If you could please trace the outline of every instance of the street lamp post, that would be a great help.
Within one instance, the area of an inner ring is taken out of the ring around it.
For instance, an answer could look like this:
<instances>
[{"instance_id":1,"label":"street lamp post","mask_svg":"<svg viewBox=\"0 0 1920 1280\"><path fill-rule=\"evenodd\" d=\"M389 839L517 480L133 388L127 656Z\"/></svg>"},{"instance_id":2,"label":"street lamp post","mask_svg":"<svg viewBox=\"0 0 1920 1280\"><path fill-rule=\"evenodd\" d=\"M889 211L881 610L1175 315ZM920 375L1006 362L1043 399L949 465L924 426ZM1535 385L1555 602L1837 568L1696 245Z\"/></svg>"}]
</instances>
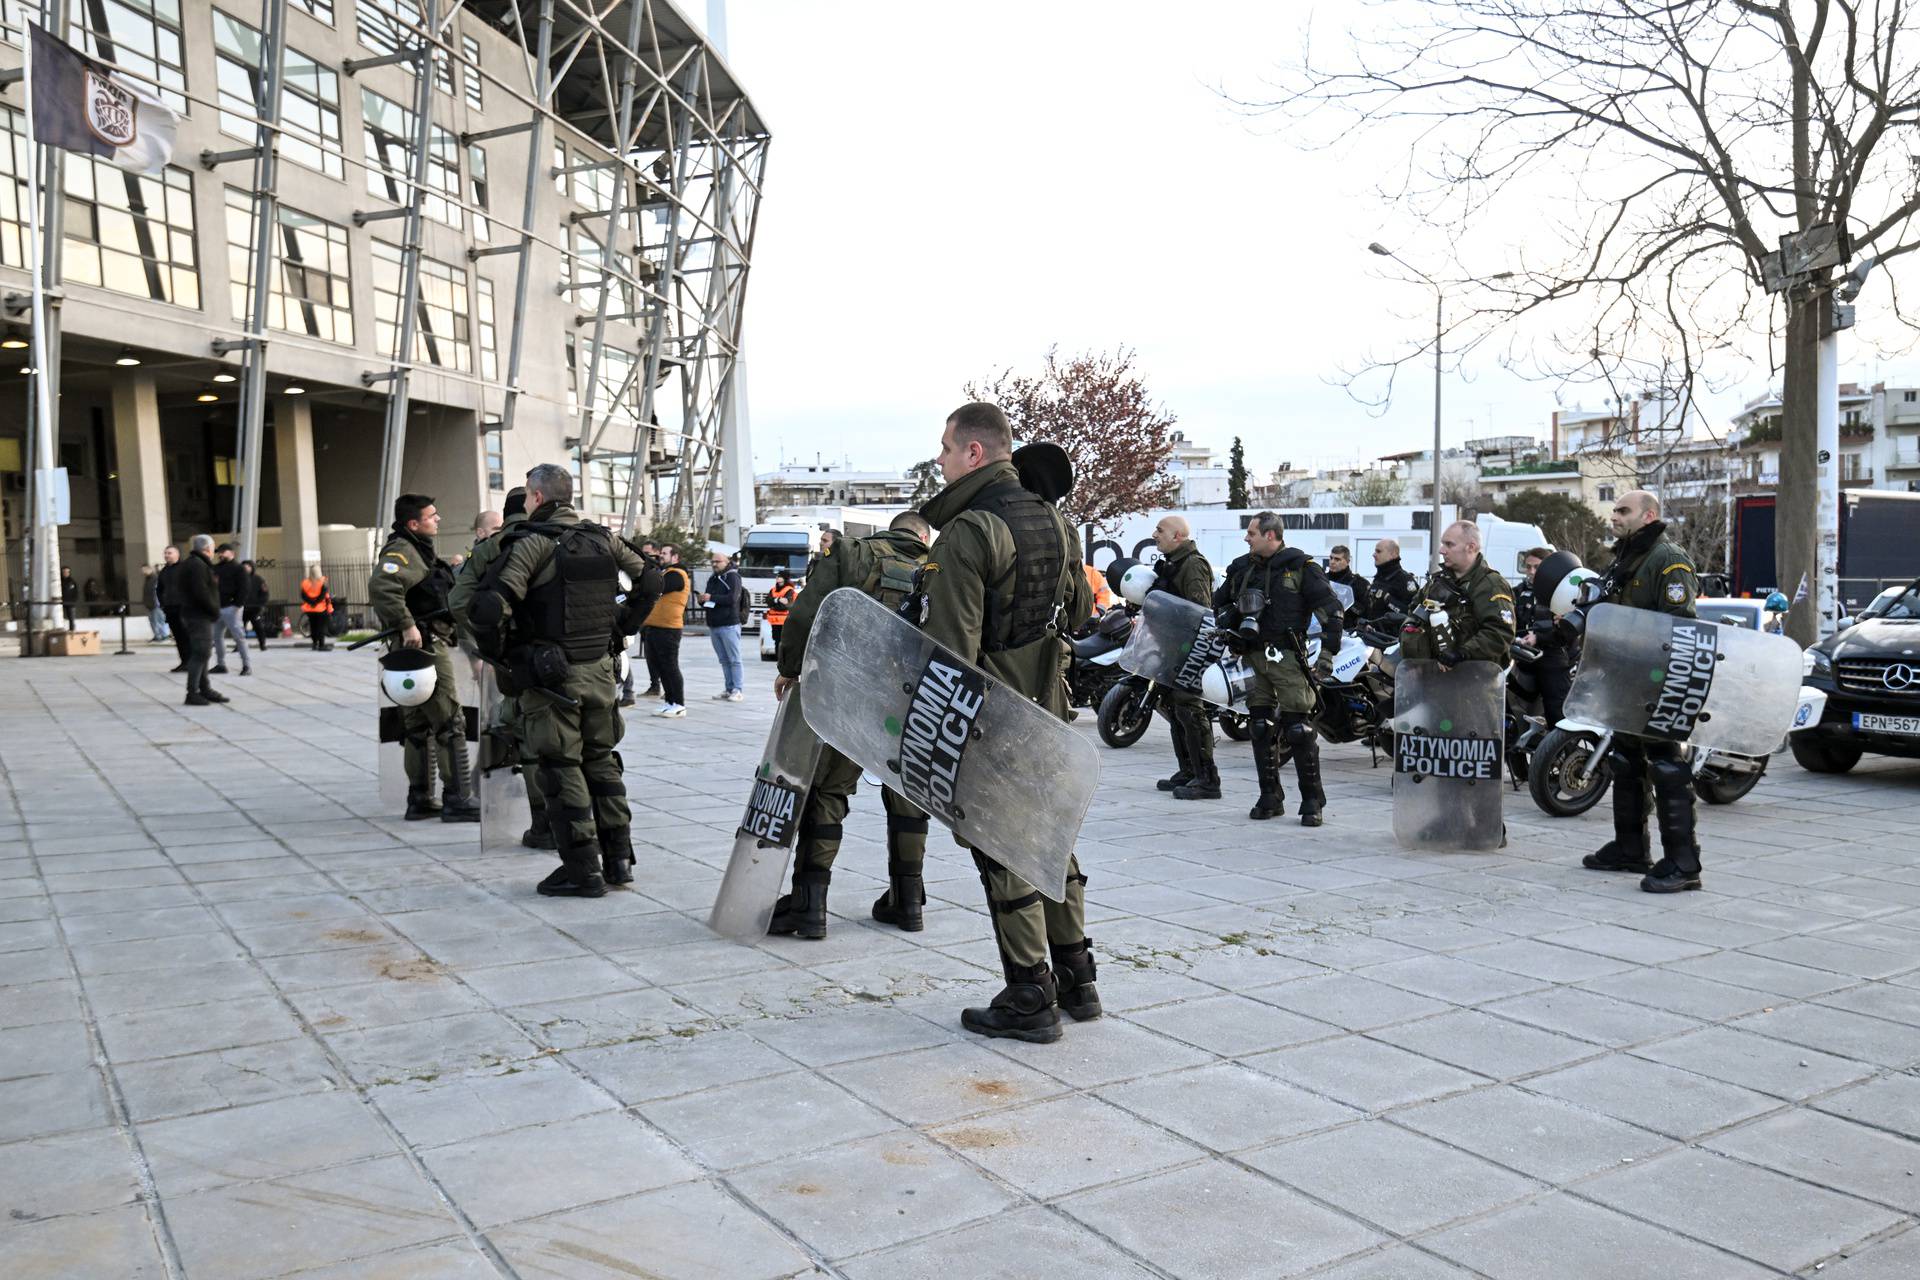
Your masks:
<instances>
[{"instance_id":1,"label":"street lamp post","mask_svg":"<svg viewBox=\"0 0 1920 1280\"><path fill-rule=\"evenodd\" d=\"M1444 323L1444 290L1441 284L1376 241L1369 244L1369 252L1393 259L1431 286L1435 292L1434 374L1434 409L1430 544L1430 574L1437 571L1439 564L1438 544L1441 535L1442 475L1442 366ZM1487 278L1491 280L1510 279L1513 273L1503 272Z\"/></svg>"}]
</instances>

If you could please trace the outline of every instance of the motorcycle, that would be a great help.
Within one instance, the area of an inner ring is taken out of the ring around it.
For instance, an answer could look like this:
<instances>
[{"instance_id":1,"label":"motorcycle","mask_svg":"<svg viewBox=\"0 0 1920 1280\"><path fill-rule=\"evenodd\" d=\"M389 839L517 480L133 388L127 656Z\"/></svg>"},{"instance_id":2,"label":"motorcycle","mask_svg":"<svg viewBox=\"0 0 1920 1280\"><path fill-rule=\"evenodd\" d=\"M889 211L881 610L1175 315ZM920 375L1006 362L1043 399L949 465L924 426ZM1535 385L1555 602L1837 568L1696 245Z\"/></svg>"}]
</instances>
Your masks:
<instances>
[{"instance_id":1,"label":"motorcycle","mask_svg":"<svg viewBox=\"0 0 1920 1280\"><path fill-rule=\"evenodd\" d=\"M1097 724L1099 735L1108 746L1118 749L1132 746L1142 738L1151 724L1156 710L1165 716L1164 706L1169 692L1165 686L1122 671L1120 680L1109 689L1100 703ZM1246 713L1210 705L1209 711L1223 734L1234 741L1247 741L1252 736Z\"/></svg>"},{"instance_id":2,"label":"motorcycle","mask_svg":"<svg viewBox=\"0 0 1920 1280\"><path fill-rule=\"evenodd\" d=\"M1069 704L1074 707L1096 708L1101 706L1110 689L1128 675L1117 663L1129 635L1130 619L1125 609L1114 608L1100 616L1085 635L1069 640L1071 659L1068 672Z\"/></svg>"},{"instance_id":3,"label":"motorcycle","mask_svg":"<svg viewBox=\"0 0 1920 1280\"><path fill-rule=\"evenodd\" d=\"M1382 750L1391 756L1393 697L1392 672L1380 660L1380 653L1398 649L1395 637L1362 624L1343 634L1330 677L1318 683L1314 722L1323 740L1333 743L1361 742L1368 746L1376 767ZM1319 660L1320 642L1316 627L1309 635L1307 660L1310 667Z\"/></svg>"},{"instance_id":4,"label":"motorcycle","mask_svg":"<svg viewBox=\"0 0 1920 1280\"><path fill-rule=\"evenodd\" d=\"M1543 734L1533 752L1527 785L1532 798L1541 810L1554 817L1575 817L1593 808L1611 785L1612 732L1571 719L1565 719ZM1732 804L1748 794L1766 773L1768 758L1712 750L1689 752L1694 791L1701 801L1715 805Z\"/></svg>"}]
</instances>

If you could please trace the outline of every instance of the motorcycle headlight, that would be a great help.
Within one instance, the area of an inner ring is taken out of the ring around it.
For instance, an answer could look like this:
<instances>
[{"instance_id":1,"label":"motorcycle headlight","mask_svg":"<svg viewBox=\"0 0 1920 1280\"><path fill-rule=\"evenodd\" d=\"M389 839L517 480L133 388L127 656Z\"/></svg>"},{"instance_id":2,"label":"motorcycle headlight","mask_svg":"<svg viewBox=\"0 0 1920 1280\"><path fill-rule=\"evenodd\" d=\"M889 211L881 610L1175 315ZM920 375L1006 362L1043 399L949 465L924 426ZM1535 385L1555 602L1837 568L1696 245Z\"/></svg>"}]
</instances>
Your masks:
<instances>
[{"instance_id":1,"label":"motorcycle headlight","mask_svg":"<svg viewBox=\"0 0 1920 1280\"><path fill-rule=\"evenodd\" d=\"M1829 654L1817 648L1809 648L1803 655L1803 677L1817 674L1830 675L1832 670L1832 660Z\"/></svg>"}]
</instances>

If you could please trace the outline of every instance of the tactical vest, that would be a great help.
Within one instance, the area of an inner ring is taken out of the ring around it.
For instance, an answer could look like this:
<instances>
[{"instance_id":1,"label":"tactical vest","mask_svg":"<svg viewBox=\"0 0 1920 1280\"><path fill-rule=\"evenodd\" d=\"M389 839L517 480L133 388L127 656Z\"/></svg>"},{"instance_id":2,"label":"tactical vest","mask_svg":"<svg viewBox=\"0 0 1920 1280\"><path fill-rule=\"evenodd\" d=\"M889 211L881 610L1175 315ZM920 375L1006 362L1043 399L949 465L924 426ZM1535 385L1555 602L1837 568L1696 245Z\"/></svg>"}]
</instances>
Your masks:
<instances>
[{"instance_id":1,"label":"tactical vest","mask_svg":"<svg viewBox=\"0 0 1920 1280\"><path fill-rule=\"evenodd\" d=\"M1289 549L1284 549L1267 558L1262 570L1259 557L1251 557L1245 574L1236 587L1235 596L1252 586L1256 586L1266 594L1266 605L1259 618L1262 638L1269 641L1304 638L1312 616L1306 604L1302 590L1306 566L1304 555L1296 561L1290 559L1287 569L1281 570L1278 563Z\"/></svg>"},{"instance_id":2,"label":"tactical vest","mask_svg":"<svg viewBox=\"0 0 1920 1280\"><path fill-rule=\"evenodd\" d=\"M915 592L919 570L925 558L915 559L899 553L891 541L883 538L874 538L864 542L875 561L860 589L894 612Z\"/></svg>"},{"instance_id":3,"label":"tactical vest","mask_svg":"<svg viewBox=\"0 0 1920 1280\"><path fill-rule=\"evenodd\" d=\"M511 531L503 541L499 563L504 563L512 542L531 534L541 534L554 540L553 573L545 582L528 588L522 609L516 611L523 639L547 640L559 645L571 663L591 662L608 655L617 621L618 566L611 552L611 534L602 526L587 522L568 525L528 522Z\"/></svg>"},{"instance_id":4,"label":"tactical vest","mask_svg":"<svg viewBox=\"0 0 1920 1280\"><path fill-rule=\"evenodd\" d=\"M983 651L990 652L1018 649L1041 639L1052 631L1061 600L1061 581L1066 565L1058 519L1049 504L1016 481L1011 480L985 488L968 508L993 514L1007 526L1016 548L1011 606L1001 615L997 592L988 590Z\"/></svg>"}]
</instances>

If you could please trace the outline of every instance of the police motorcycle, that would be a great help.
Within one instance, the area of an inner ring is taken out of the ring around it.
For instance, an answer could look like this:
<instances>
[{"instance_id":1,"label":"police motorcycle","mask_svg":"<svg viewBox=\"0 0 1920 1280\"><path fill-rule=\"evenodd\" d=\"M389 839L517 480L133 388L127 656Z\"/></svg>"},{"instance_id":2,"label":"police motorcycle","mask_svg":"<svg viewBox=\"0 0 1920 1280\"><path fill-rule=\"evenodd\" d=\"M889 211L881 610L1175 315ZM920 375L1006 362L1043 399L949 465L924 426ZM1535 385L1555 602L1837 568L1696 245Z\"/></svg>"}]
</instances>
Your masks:
<instances>
[{"instance_id":1,"label":"police motorcycle","mask_svg":"<svg viewBox=\"0 0 1920 1280\"><path fill-rule=\"evenodd\" d=\"M1070 662L1068 673L1069 704L1074 707L1098 708L1109 691L1127 675L1118 665L1118 657L1132 628L1132 616L1127 608L1115 605L1093 620L1084 633L1069 640Z\"/></svg>"},{"instance_id":2,"label":"police motorcycle","mask_svg":"<svg viewBox=\"0 0 1920 1280\"><path fill-rule=\"evenodd\" d=\"M1612 782L1610 757L1614 733L1603 726L1569 715L1537 735L1529 753L1524 781L1536 806L1553 818L1576 817L1592 809L1605 795ZM1694 793L1703 802L1715 805L1732 804L1747 795L1767 772L1767 755L1747 755L1710 747L1690 752ZM1541 564L1535 583L1544 583L1554 618L1564 621L1572 616L1578 626L1584 584L1598 581L1600 574L1584 567L1572 553L1561 550Z\"/></svg>"},{"instance_id":3,"label":"police motorcycle","mask_svg":"<svg viewBox=\"0 0 1920 1280\"><path fill-rule=\"evenodd\" d=\"M1166 685L1127 671L1118 665L1121 653L1134 631L1141 626L1140 610L1156 577L1151 567L1127 558L1119 558L1108 568L1107 577L1127 605L1112 609L1101 621L1119 614L1127 619L1124 631L1115 623L1115 648L1086 660L1112 673L1095 705L1099 706L1096 726L1103 743L1117 750L1132 746L1145 735L1158 711L1164 718L1169 713L1163 709L1170 692ZM1248 741L1252 734L1243 705L1238 709L1225 707L1219 699L1210 699L1210 711L1223 734L1236 741ZM1075 668L1080 665L1080 642L1075 642Z\"/></svg>"}]
</instances>

